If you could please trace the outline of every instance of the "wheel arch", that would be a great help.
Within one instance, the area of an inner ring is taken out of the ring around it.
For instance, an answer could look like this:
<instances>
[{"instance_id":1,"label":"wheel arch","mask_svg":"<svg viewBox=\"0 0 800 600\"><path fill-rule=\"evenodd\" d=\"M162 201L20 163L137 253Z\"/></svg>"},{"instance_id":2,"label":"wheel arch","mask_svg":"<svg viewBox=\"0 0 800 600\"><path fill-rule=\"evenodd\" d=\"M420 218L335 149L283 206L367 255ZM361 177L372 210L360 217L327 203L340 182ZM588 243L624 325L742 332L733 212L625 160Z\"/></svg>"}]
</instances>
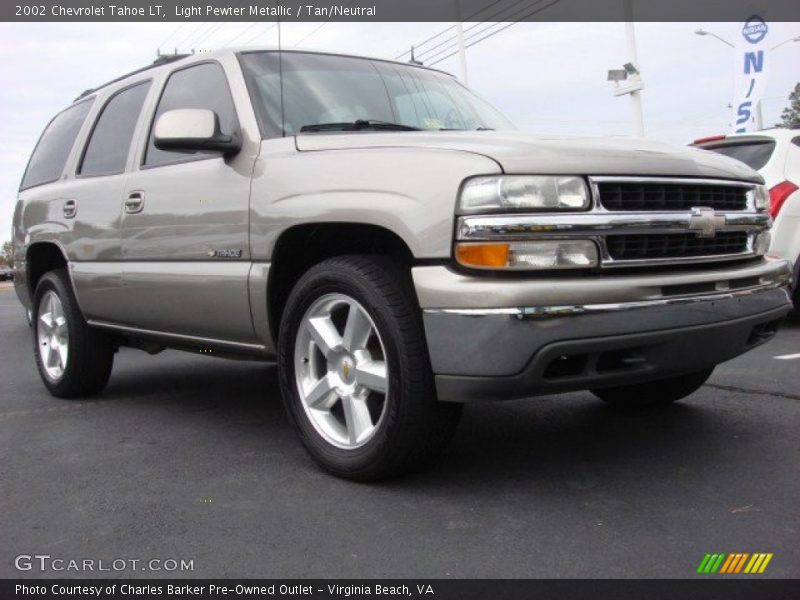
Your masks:
<instances>
[{"instance_id":1,"label":"wheel arch","mask_svg":"<svg viewBox=\"0 0 800 600\"><path fill-rule=\"evenodd\" d=\"M290 292L302 275L315 264L332 257L350 254L375 254L392 256L410 268L414 260L413 253L407 244L399 235L382 226L353 222L326 222L297 225L286 229L275 242L267 285L267 307L269 326L273 342L277 341L281 317Z\"/></svg>"},{"instance_id":2,"label":"wheel arch","mask_svg":"<svg viewBox=\"0 0 800 600\"><path fill-rule=\"evenodd\" d=\"M65 251L56 242L48 241L30 243L25 253L25 274L27 291L32 303L38 283L47 272L58 269L65 269L74 293L74 283L68 267L69 263Z\"/></svg>"}]
</instances>

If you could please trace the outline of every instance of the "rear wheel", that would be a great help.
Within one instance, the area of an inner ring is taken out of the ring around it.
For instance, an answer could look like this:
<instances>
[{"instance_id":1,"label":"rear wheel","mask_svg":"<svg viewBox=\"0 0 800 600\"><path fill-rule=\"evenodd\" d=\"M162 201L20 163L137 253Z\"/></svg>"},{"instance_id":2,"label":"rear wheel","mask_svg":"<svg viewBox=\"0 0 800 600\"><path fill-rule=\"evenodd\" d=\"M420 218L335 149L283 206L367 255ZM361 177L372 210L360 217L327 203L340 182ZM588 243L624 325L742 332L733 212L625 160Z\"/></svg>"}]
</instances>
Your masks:
<instances>
[{"instance_id":1,"label":"rear wheel","mask_svg":"<svg viewBox=\"0 0 800 600\"><path fill-rule=\"evenodd\" d=\"M712 368L675 377L637 384L591 390L593 394L602 400L612 405L629 408L643 408L664 406L688 396L695 392L707 381L714 369Z\"/></svg>"},{"instance_id":2,"label":"rear wheel","mask_svg":"<svg viewBox=\"0 0 800 600\"><path fill-rule=\"evenodd\" d=\"M418 468L439 454L452 436L461 412L462 405L439 403L436 399L419 310L416 305L408 276L395 262L380 256L344 256L327 260L310 269L299 281L288 298L281 324L279 340L279 362L281 389L287 410L307 450L320 465L335 475L356 480L373 480L390 477Z\"/></svg>"},{"instance_id":3,"label":"rear wheel","mask_svg":"<svg viewBox=\"0 0 800 600\"><path fill-rule=\"evenodd\" d=\"M105 387L111 372L114 351L112 341L107 335L88 326L78 308L67 273L62 269L46 273L38 283L34 297L32 323L35 358L40 375L45 385L54 396L68 398L94 395Z\"/></svg>"}]
</instances>

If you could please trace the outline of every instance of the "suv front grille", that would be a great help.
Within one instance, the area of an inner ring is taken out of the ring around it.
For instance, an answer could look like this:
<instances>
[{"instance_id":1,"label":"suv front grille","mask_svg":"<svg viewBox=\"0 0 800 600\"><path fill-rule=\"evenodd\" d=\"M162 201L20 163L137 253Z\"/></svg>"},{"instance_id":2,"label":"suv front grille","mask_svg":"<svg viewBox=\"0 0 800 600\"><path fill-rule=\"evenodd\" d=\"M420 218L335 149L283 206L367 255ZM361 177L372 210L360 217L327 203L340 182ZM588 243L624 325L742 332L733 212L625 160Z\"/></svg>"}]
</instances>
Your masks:
<instances>
[{"instance_id":1,"label":"suv front grille","mask_svg":"<svg viewBox=\"0 0 800 600\"><path fill-rule=\"evenodd\" d=\"M748 251L748 233L743 231L719 232L714 238L700 238L694 233L662 234L608 235L605 240L609 256L614 260L640 260L674 258L685 258L740 254Z\"/></svg>"},{"instance_id":2,"label":"suv front grille","mask_svg":"<svg viewBox=\"0 0 800 600\"><path fill-rule=\"evenodd\" d=\"M597 183L600 203L605 209L613 211L667 211L686 210L696 207L708 207L719 211L746 210L748 203L747 188L739 186L719 184L702 184L659 182L608 181Z\"/></svg>"},{"instance_id":3,"label":"suv front grille","mask_svg":"<svg viewBox=\"0 0 800 600\"><path fill-rule=\"evenodd\" d=\"M757 183L735 180L634 176L590 175L588 179L592 191L593 207L588 211L534 213L523 212L507 214L471 214L458 217L457 240L463 241L592 240L597 246L600 269L689 265L746 259L763 254L764 234L772 223L768 213L756 208Z\"/></svg>"}]
</instances>

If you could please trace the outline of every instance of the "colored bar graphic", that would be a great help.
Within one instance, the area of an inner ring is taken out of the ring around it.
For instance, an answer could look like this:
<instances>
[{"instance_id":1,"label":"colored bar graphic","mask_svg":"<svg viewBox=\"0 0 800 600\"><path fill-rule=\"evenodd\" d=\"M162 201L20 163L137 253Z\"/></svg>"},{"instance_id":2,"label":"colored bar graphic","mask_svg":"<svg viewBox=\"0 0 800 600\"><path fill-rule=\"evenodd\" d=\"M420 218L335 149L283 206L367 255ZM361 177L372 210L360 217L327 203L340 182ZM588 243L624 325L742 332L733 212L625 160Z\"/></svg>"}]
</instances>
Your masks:
<instances>
[{"instance_id":1,"label":"colored bar graphic","mask_svg":"<svg viewBox=\"0 0 800 600\"><path fill-rule=\"evenodd\" d=\"M723 568L718 572L723 573L732 573L738 565L741 555L742 554L736 553L732 553L728 555L728 559L723 566Z\"/></svg>"},{"instance_id":2,"label":"colored bar graphic","mask_svg":"<svg viewBox=\"0 0 800 600\"><path fill-rule=\"evenodd\" d=\"M764 572L773 555L772 553L706 553L698 567L696 572L702 574L713 574L717 573L722 574L759 574Z\"/></svg>"},{"instance_id":3,"label":"colored bar graphic","mask_svg":"<svg viewBox=\"0 0 800 600\"><path fill-rule=\"evenodd\" d=\"M712 555L708 553L707 552L704 557L697 569L696 573L705 573L705 569L710 560Z\"/></svg>"},{"instance_id":4,"label":"colored bar graphic","mask_svg":"<svg viewBox=\"0 0 800 600\"><path fill-rule=\"evenodd\" d=\"M759 574L763 573L773 556L773 553L768 553L765 558L763 562L761 564L758 571Z\"/></svg>"},{"instance_id":5,"label":"colored bar graphic","mask_svg":"<svg viewBox=\"0 0 800 600\"><path fill-rule=\"evenodd\" d=\"M764 555L759 553L755 553L750 560L744 570L744 573L748 574L754 572L754 568L758 569L757 568L760 563L763 559Z\"/></svg>"},{"instance_id":6,"label":"colored bar graphic","mask_svg":"<svg viewBox=\"0 0 800 600\"><path fill-rule=\"evenodd\" d=\"M730 566L732 565L735 554L729 554L721 569L720 568L720 573L725 573L729 572Z\"/></svg>"},{"instance_id":7,"label":"colored bar graphic","mask_svg":"<svg viewBox=\"0 0 800 600\"><path fill-rule=\"evenodd\" d=\"M724 559L725 559L726 555L725 553L720 553L718 558L711 571L711 573L716 573L719 568L722 564Z\"/></svg>"},{"instance_id":8,"label":"colored bar graphic","mask_svg":"<svg viewBox=\"0 0 800 600\"><path fill-rule=\"evenodd\" d=\"M740 555L740 559L737 564L736 566L735 573L739 573L742 569L744 565L746 560L749 557L749 553L745 553Z\"/></svg>"}]
</instances>

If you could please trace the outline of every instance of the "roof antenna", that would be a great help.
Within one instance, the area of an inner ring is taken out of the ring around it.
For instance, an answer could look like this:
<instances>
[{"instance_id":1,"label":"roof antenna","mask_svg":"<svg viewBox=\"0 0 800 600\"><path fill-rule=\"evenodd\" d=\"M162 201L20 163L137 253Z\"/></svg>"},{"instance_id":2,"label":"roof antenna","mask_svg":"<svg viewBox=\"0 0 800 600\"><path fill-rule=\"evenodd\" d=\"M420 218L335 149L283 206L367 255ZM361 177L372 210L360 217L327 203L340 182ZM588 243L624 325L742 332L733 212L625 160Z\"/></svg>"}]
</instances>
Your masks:
<instances>
[{"instance_id":1,"label":"roof antenna","mask_svg":"<svg viewBox=\"0 0 800 600\"><path fill-rule=\"evenodd\" d=\"M279 65L280 100L281 114L281 124L282 136L286 137L285 122L284 99L284 93L283 70L282 64L283 60L282 51L281 25L280 18L280 0L276 0L277 14L278 49Z\"/></svg>"},{"instance_id":2,"label":"roof antenna","mask_svg":"<svg viewBox=\"0 0 800 600\"><path fill-rule=\"evenodd\" d=\"M409 63L419 65L423 65L423 63L422 62L415 59L415 47L412 45L410 49L410 58Z\"/></svg>"}]
</instances>

